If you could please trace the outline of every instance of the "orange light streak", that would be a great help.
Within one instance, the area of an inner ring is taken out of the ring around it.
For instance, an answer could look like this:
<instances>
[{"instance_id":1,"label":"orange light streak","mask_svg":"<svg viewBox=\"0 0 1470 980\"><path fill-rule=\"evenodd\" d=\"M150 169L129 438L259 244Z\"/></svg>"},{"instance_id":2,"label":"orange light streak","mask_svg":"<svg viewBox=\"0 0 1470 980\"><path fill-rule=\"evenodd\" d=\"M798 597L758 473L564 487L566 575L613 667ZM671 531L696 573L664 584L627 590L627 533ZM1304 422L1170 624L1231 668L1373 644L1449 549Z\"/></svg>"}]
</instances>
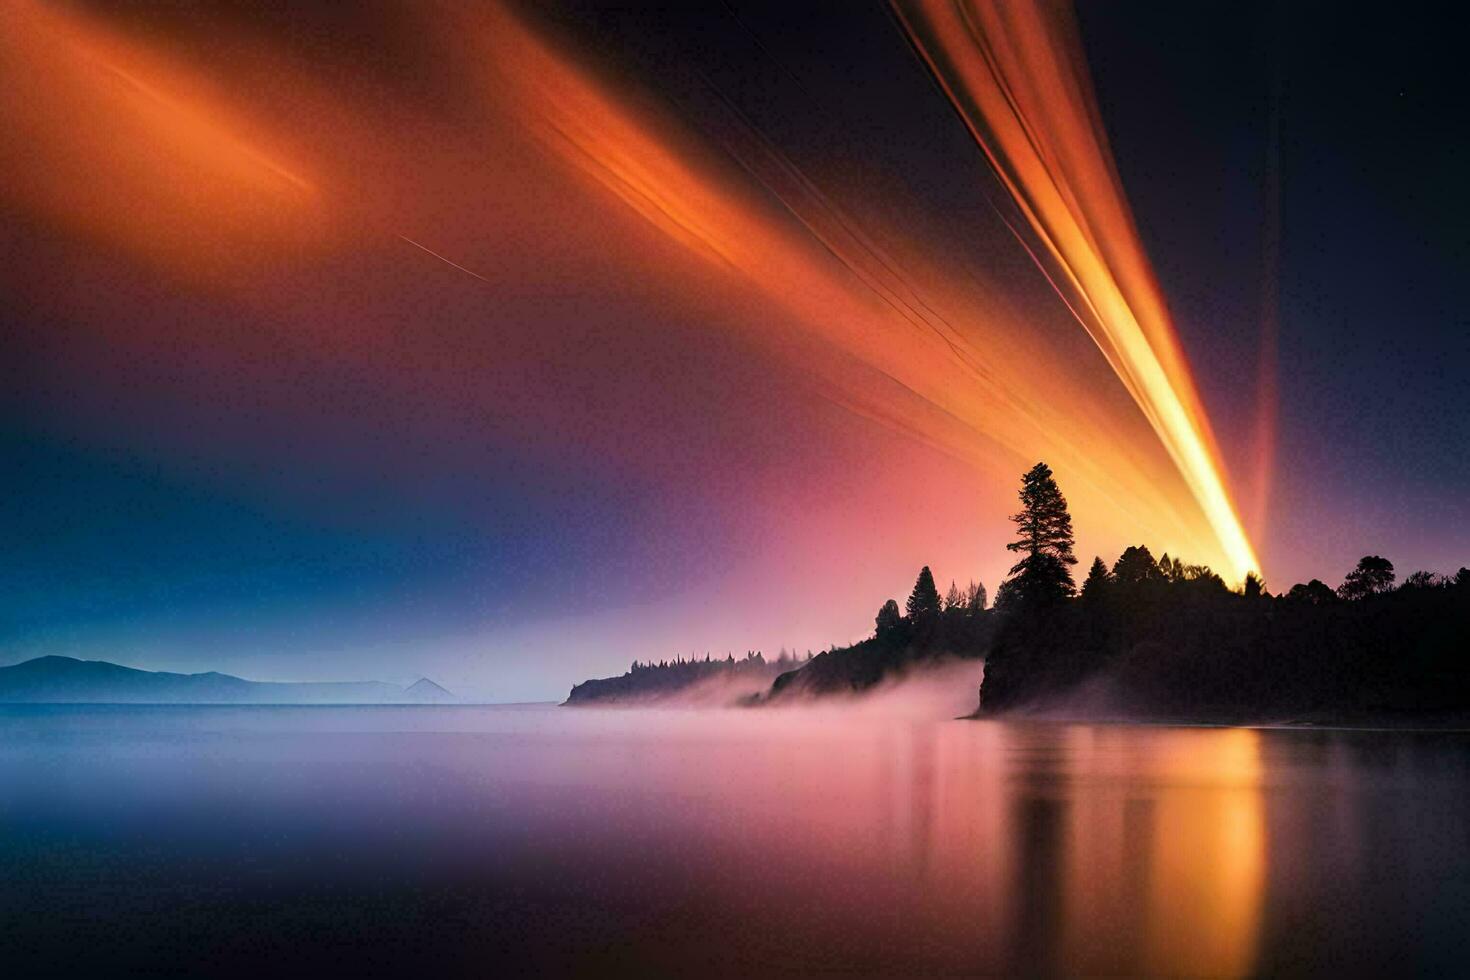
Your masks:
<instances>
[{"instance_id":1,"label":"orange light streak","mask_svg":"<svg viewBox=\"0 0 1470 980\"><path fill-rule=\"evenodd\" d=\"M1239 578L1255 561L1215 532L1198 511L1215 499L1188 481L1202 471L1199 439L1165 442L1175 462L1161 461L1167 475L1148 461L1139 441L1156 438L1099 401L1098 373L1059 354L1033 326L972 285L985 279L985 270L929 261L901 233L871 232L845 215L807 176L755 135L717 155L656 113L637 108L611 84L574 62L504 10L495 10L474 34L482 38L493 75L487 86L500 109L520 117L527 129L541 133L546 150L703 260L751 285L787 310L806 331L896 383L893 394L837 383L837 399L850 408L996 472L1044 456L1066 475L1070 500L1110 527L1108 538L1140 536L1202 559ZM1182 401L1144 398L1168 376L1160 357L1149 358L1141 327L1103 351L1158 433L1194 432L1193 417ZM1081 292L1076 301L1091 312L1101 297L1114 307L1113 320L1130 308L1117 287ZM805 368L821 379L828 367L810 362ZM650 272L672 277L668 267Z\"/></svg>"},{"instance_id":2,"label":"orange light streak","mask_svg":"<svg viewBox=\"0 0 1470 980\"><path fill-rule=\"evenodd\" d=\"M51 220L158 263L188 278L214 280L230 277L243 259L321 241L324 217L320 187L300 161L290 159L261 128L222 106L205 79L159 56L147 46L58 7L12 0L4 5L5 30L0 33L0 64L5 70L7 89L0 97L0 122L8 133L0 158L6 197L43 220Z\"/></svg>"},{"instance_id":3,"label":"orange light streak","mask_svg":"<svg viewBox=\"0 0 1470 980\"><path fill-rule=\"evenodd\" d=\"M1056 6L1015 3L960 3L921 0L895 3L900 20L923 61L941 86L1040 243L1054 285L1144 413L1200 505L1229 561L1229 574L1237 580L1260 567L1228 492L1208 421L1126 203L1089 84L1075 25Z\"/></svg>"},{"instance_id":4,"label":"orange light streak","mask_svg":"<svg viewBox=\"0 0 1470 980\"><path fill-rule=\"evenodd\" d=\"M540 353L567 325L546 321L517 294L565 287L619 291L627 282L648 293L654 316L711 330L732 330L814 390L878 425L965 462L983 477L975 521L993 532L1011 506L1014 474L1043 457L1062 475L1088 549L1108 555L1138 541L1230 571L1235 567L1170 456L1138 411L1107 366L1061 313L1023 305L984 263L915 229L918 222L873 219L861 197L842 200L741 119L716 144L505 9L433 5L416 9L431 57L447 66L436 103L385 102L371 81L327 77L317 65L237 41L208 65L152 36L119 28L126 17L92 17L18 0L0 44L0 64L22 82L0 96L0 120L20 135L0 151L0 199L36 220L109 246L194 285L238 280L243 262L260 272L235 294L269 313L293 346L375 371L384 390L414 390L413 362L465 374L455 396L493 398L481 371L437 361L433 348L400 347L393 317L396 290L440 289L448 277L419 277L412 262L398 275L383 266L410 246L497 288L485 313L500 356L543 366ZM867 484L868 501L852 514L873 512L927 475L903 473ZM533 372L524 383L552 415L548 375ZM1116 284L1133 310L1151 295L1120 274ZM1063 291L1080 318L1094 317L1095 297ZM815 527L803 498L781 517L802 528ZM1155 347L1158 371L1183 371L1182 355ZM611 356L595 347L563 352L569 364ZM177 340L161 325L153 339L165 351ZM1190 388L1178 404L1204 419ZM251 336L220 337L248 349ZM1122 372L1135 398L1144 386ZM810 552L833 547L813 535Z\"/></svg>"}]
</instances>

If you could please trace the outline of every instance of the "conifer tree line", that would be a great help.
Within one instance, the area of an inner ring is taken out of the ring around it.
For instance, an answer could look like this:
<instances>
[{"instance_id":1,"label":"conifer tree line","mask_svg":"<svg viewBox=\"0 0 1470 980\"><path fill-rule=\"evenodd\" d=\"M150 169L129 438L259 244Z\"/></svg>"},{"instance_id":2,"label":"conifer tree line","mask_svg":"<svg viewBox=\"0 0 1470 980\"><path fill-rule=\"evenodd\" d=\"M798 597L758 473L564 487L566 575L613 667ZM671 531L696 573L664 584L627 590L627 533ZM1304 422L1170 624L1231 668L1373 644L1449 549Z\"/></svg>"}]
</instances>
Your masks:
<instances>
[{"instance_id":1,"label":"conifer tree line","mask_svg":"<svg viewBox=\"0 0 1470 980\"><path fill-rule=\"evenodd\" d=\"M860 690L927 658L943 655L986 659L980 710L996 713L1053 701L1103 677L1120 705L1162 716L1240 717L1251 712L1311 709L1328 713L1444 709L1470 705L1470 658L1460 654L1470 633L1470 569L1450 577L1417 571L1396 588L1392 563L1378 556L1365 556L1335 591L1316 579L1274 597L1254 572L1234 591L1211 568L1165 553L1157 559L1147 545L1129 546L1110 564L1094 556L1079 590L1074 579L1076 537L1066 499L1050 467L1040 461L1021 477L1015 539L1006 546L1016 558L989 609L984 587L974 582L964 591L953 582L942 600L930 567L922 567L905 605L889 598L878 610L873 638L819 655L809 665L776 678L774 690L799 686L818 691Z\"/></svg>"},{"instance_id":2,"label":"conifer tree line","mask_svg":"<svg viewBox=\"0 0 1470 980\"><path fill-rule=\"evenodd\" d=\"M924 566L920 571L902 612L895 599L889 599L881 606L875 619L876 635L886 636L909 627L921 630L934 628L948 619L951 623L985 613L989 596L983 584L972 580L963 590L952 580L944 597L940 597L932 572L928 566Z\"/></svg>"},{"instance_id":3,"label":"conifer tree line","mask_svg":"<svg viewBox=\"0 0 1470 980\"><path fill-rule=\"evenodd\" d=\"M1040 461L1021 477L1015 539L1006 546L1015 558L991 605L984 584L951 582L942 596L930 567L922 567L903 606L891 597L880 606L869 639L800 659L785 650L772 662L760 653L633 663L628 675L595 683L612 689L673 688L719 671L770 672L772 697L793 688L813 693L858 692L919 663L942 656L985 659L979 710L989 713L1063 705L1079 692L1122 713L1227 720L1278 714L1331 717L1463 712L1470 718L1470 568L1449 576L1419 570L1398 583L1392 562L1376 554L1363 557L1335 590L1316 578L1273 596L1254 573L1235 591L1212 569L1165 553L1158 557L1144 544L1129 546L1110 564L1095 555L1079 588L1074 578L1076 540L1067 501L1050 467Z\"/></svg>"},{"instance_id":4,"label":"conifer tree line","mask_svg":"<svg viewBox=\"0 0 1470 980\"><path fill-rule=\"evenodd\" d=\"M1465 657L1465 637L1470 635L1470 568L1451 576L1419 570L1397 585L1393 563L1376 554L1363 557L1335 591L1316 578L1274 597L1253 572L1235 592L1212 569L1163 554L1157 560L1146 545L1129 546L1109 567L1100 556L1093 558L1079 593L1070 574L1075 544L1066 502L1049 468L1040 462L1022 477L1016 539L1007 548L1020 556L995 598L1003 617L987 654L979 708L987 712L1062 705L1081 692L1093 703L1111 704L1116 710L1168 716L1238 718L1283 711L1334 717L1470 711L1470 658Z\"/></svg>"},{"instance_id":5,"label":"conifer tree line","mask_svg":"<svg viewBox=\"0 0 1470 980\"><path fill-rule=\"evenodd\" d=\"M702 659L692 654L688 658L678 655L671 659L640 661L635 659L628 670L630 674L646 671L708 666L717 669L734 669L744 664L760 666L794 664L802 661L794 650L789 651L783 646L774 660L768 662L760 650L748 650L743 658L738 659L728 651L725 658L715 658L707 651ZM805 654L805 660L810 660L815 655L809 648Z\"/></svg>"}]
</instances>

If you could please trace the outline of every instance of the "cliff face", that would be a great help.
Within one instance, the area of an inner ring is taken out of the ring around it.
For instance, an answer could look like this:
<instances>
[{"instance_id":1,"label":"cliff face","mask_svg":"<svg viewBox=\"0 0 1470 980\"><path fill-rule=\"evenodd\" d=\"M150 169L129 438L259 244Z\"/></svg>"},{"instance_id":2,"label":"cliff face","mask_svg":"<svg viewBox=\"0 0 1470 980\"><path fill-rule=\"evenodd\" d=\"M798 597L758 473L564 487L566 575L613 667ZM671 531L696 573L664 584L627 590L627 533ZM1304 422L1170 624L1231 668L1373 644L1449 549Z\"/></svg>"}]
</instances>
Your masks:
<instances>
[{"instance_id":1,"label":"cliff face","mask_svg":"<svg viewBox=\"0 0 1470 980\"><path fill-rule=\"evenodd\" d=\"M879 634L845 648L829 650L800 666L777 677L764 700L770 701L803 696L820 697L864 692L891 678L901 677L917 669L925 669L942 661L961 660L977 661L985 659L999 618L995 612L982 610L968 614L944 614L931 621L914 621L904 618Z\"/></svg>"},{"instance_id":2,"label":"cliff face","mask_svg":"<svg viewBox=\"0 0 1470 980\"><path fill-rule=\"evenodd\" d=\"M775 703L802 698L819 698L864 694L892 682L904 682L921 675L927 676L962 663L977 664L983 660L983 651L972 649L955 651L894 647L876 639L870 639L846 648L829 651L814 658L799 669L789 671L777 677L761 702Z\"/></svg>"},{"instance_id":3,"label":"cliff face","mask_svg":"<svg viewBox=\"0 0 1470 980\"><path fill-rule=\"evenodd\" d=\"M904 659L902 650L895 650L875 639L870 639L846 648L824 652L799 668L791 670L776 677L767 699L800 695L819 696L860 692L877 684L886 676L901 669Z\"/></svg>"}]
</instances>

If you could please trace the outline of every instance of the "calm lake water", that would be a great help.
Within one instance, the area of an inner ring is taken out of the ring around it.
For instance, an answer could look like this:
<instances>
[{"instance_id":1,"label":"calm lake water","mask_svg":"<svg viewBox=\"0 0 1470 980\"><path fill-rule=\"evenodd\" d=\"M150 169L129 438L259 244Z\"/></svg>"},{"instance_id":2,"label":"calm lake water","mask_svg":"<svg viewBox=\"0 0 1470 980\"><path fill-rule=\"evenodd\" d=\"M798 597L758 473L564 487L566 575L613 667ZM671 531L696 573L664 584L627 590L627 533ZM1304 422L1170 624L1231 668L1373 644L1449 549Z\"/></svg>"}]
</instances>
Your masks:
<instances>
[{"instance_id":1,"label":"calm lake water","mask_svg":"<svg viewBox=\"0 0 1470 980\"><path fill-rule=\"evenodd\" d=\"M917 721L824 710L679 712L516 707L60 707L0 707L0 973L73 972L350 972L740 974L811 971L880 975L924 973L1470 975L1470 739L1463 735Z\"/></svg>"}]
</instances>

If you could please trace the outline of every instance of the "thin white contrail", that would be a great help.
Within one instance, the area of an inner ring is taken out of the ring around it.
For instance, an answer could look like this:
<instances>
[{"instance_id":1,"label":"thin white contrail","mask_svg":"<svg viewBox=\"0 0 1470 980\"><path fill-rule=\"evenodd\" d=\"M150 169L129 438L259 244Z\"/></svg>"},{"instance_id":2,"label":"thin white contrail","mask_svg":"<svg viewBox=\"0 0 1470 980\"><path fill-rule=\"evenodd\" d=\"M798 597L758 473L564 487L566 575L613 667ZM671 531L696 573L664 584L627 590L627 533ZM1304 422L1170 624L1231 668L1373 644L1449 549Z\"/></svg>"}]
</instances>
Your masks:
<instances>
[{"instance_id":1,"label":"thin white contrail","mask_svg":"<svg viewBox=\"0 0 1470 980\"><path fill-rule=\"evenodd\" d=\"M490 281L483 276L453 261L441 254L425 246L420 243L400 234L398 237L402 240L455 268L483 282L490 283Z\"/></svg>"}]
</instances>

